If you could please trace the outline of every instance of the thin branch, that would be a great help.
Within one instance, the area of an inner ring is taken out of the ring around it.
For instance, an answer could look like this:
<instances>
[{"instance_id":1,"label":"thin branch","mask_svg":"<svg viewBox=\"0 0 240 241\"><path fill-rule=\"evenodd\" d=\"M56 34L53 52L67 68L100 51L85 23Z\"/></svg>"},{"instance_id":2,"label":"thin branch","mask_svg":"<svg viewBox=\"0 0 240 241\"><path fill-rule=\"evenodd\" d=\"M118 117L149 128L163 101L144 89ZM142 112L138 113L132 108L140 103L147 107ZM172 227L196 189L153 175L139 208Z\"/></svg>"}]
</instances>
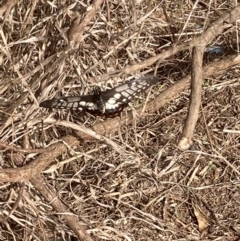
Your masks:
<instances>
[{"instance_id":1,"label":"thin branch","mask_svg":"<svg viewBox=\"0 0 240 241\"><path fill-rule=\"evenodd\" d=\"M4 5L0 7L0 16L4 16L3 15L6 11L8 13L10 11L11 7L17 3L17 0L10 0L8 1L4 4Z\"/></svg>"},{"instance_id":2,"label":"thin branch","mask_svg":"<svg viewBox=\"0 0 240 241\"><path fill-rule=\"evenodd\" d=\"M61 140L68 145L61 143L56 143L45 149L46 152L40 155L34 160L30 163L23 167L16 168L0 169L0 180L3 182L15 182L26 181L30 179L36 175L41 172L56 158L60 155L67 150L67 146L73 147L79 144L79 140L72 136L66 136ZM162 93L152 101L148 102L148 113L142 113L143 117L150 114L155 112L166 104L178 97L184 90L188 89L190 82L190 76L188 76L183 79L172 86ZM224 73L226 70L235 65L240 64L240 57L235 55L233 56L225 57L225 59L215 62L203 68L203 79L217 72L220 74ZM117 131L119 126L119 121L116 119L109 119L104 122L100 123L93 126L93 130L97 132L98 134L103 135ZM123 117L122 122L127 124L131 123L132 119L132 114L130 111L127 116ZM89 135L79 132L79 135L84 139L89 139ZM142 111L142 108L138 108L136 112L140 115Z\"/></svg>"},{"instance_id":3,"label":"thin branch","mask_svg":"<svg viewBox=\"0 0 240 241\"><path fill-rule=\"evenodd\" d=\"M58 197L56 191L52 187L48 185L44 179L38 174L39 175L34 176L30 181L38 190L49 203L54 207L57 212L63 214L61 215L65 220L66 222L69 226L75 233L78 236L79 240L88 241L93 241L93 240L88 233L87 233L85 228L81 225L79 220L76 215L75 215L68 210L68 209Z\"/></svg>"},{"instance_id":4,"label":"thin branch","mask_svg":"<svg viewBox=\"0 0 240 241\"><path fill-rule=\"evenodd\" d=\"M187 150L192 144L192 139L195 127L198 119L198 115L201 104L202 80L203 82L202 73L202 67L203 55L205 47L203 46L199 46L201 47L195 47L193 48L192 61L191 86L190 104L186 121L182 135L181 139L178 146L181 150Z\"/></svg>"},{"instance_id":5,"label":"thin branch","mask_svg":"<svg viewBox=\"0 0 240 241\"><path fill-rule=\"evenodd\" d=\"M104 0L95 0L93 4L91 6L91 10L89 10L86 14L86 15L82 21L80 17L76 18L73 22L72 25L69 30L68 34L68 38L69 42L77 43L79 44L82 40L82 36L84 31L86 27L89 23L94 17L95 16L97 11L100 7Z\"/></svg>"},{"instance_id":6,"label":"thin branch","mask_svg":"<svg viewBox=\"0 0 240 241\"><path fill-rule=\"evenodd\" d=\"M44 121L44 123L46 123L60 125L66 127L71 128L78 131L79 136L83 137L84 136L85 136L84 140L89 139L87 136L90 136L100 141L104 142L110 146L119 153L123 155L126 155L126 153L121 146L120 146L110 139L106 137L102 136L94 131L84 126L79 124L75 124L71 122L62 120L56 120L52 118L49 118Z\"/></svg>"},{"instance_id":7,"label":"thin branch","mask_svg":"<svg viewBox=\"0 0 240 241\"><path fill-rule=\"evenodd\" d=\"M139 63L127 66L124 68L120 70L112 71L108 73L101 75L93 77L95 81L105 81L111 78L116 77L122 76L124 74L130 74L137 71L147 67L153 64L157 61L163 62L165 59L181 51L183 51L192 47L199 46L205 46L211 42L215 37L222 33L224 29L228 28L233 25L229 23L231 23L235 22L239 17L240 19L240 4L239 6L230 11L224 14L210 26L209 27L204 33L188 42L183 43L179 45L169 49L162 53L155 56L149 58Z\"/></svg>"},{"instance_id":8,"label":"thin branch","mask_svg":"<svg viewBox=\"0 0 240 241\"><path fill-rule=\"evenodd\" d=\"M14 168L0 169L0 181L3 182L18 182L27 181L40 173L61 154L66 151L68 146L72 147L72 148L79 144L79 140L72 136L67 136L61 139L65 143L56 143L47 148L45 153L41 154L34 160L25 166L23 167Z\"/></svg>"},{"instance_id":9,"label":"thin branch","mask_svg":"<svg viewBox=\"0 0 240 241\"><path fill-rule=\"evenodd\" d=\"M151 101L147 103L147 107L146 108L147 112L142 113L142 106L136 110L138 115L139 115L143 118L148 115L152 114L157 111L171 101L179 97L183 91L185 91L189 88L190 84L190 74L184 78L164 91L156 97ZM203 78L206 78L216 73L221 74L225 73L228 69L240 63L240 57L237 55L231 55L233 56L228 56L221 60L211 63L203 68ZM109 119L103 122L95 124L92 128L99 134L104 135L117 131L119 127L119 122L116 118L114 119ZM122 123L126 123L127 125L133 121L132 114L130 110L127 115L122 117ZM80 136L84 139L87 138L85 134Z\"/></svg>"},{"instance_id":10,"label":"thin branch","mask_svg":"<svg viewBox=\"0 0 240 241\"><path fill-rule=\"evenodd\" d=\"M5 142L0 141L0 147L4 148L4 151L9 150L16 151L14 152L30 153L44 153L46 152L46 148L32 149L24 149L20 147L16 147L5 143Z\"/></svg>"}]
</instances>

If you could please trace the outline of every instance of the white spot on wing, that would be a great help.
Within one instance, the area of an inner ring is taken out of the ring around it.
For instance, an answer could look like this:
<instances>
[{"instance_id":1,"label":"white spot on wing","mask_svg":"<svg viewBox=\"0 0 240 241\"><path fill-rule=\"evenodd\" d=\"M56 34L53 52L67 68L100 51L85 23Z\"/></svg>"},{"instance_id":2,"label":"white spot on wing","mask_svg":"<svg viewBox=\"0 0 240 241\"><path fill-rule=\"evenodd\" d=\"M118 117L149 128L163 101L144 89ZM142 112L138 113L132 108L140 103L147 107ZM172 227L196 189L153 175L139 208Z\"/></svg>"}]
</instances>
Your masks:
<instances>
[{"instance_id":1,"label":"white spot on wing","mask_svg":"<svg viewBox=\"0 0 240 241\"><path fill-rule=\"evenodd\" d=\"M116 108L116 105L111 104L107 102L105 106L106 110L112 110Z\"/></svg>"},{"instance_id":2,"label":"white spot on wing","mask_svg":"<svg viewBox=\"0 0 240 241\"><path fill-rule=\"evenodd\" d=\"M139 88L136 86L131 86L131 88L134 92L135 91Z\"/></svg>"},{"instance_id":3,"label":"white spot on wing","mask_svg":"<svg viewBox=\"0 0 240 241\"><path fill-rule=\"evenodd\" d=\"M134 92L134 91L130 89L126 90L126 92L128 92L131 96Z\"/></svg>"},{"instance_id":4,"label":"white spot on wing","mask_svg":"<svg viewBox=\"0 0 240 241\"><path fill-rule=\"evenodd\" d=\"M143 85L138 85L138 89L145 89L147 87Z\"/></svg>"},{"instance_id":5,"label":"white spot on wing","mask_svg":"<svg viewBox=\"0 0 240 241\"><path fill-rule=\"evenodd\" d=\"M128 85L129 84L124 84L122 85L121 85L115 88L115 91L120 92L121 92L129 88ZM115 97L115 96L114 95L114 97Z\"/></svg>"},{"instance_id":6,"label":"white spot on wing","mask_svg":"<svg viewBox=\"0 0 240 241\"><path fill-rule=\"evenodd\" d=\"M86 102L85 101L81 101L78 103L82 106L85 106L86 104Z\"/></svg>"},{"instance_id":7,"label":"white spot on wing","mask_svg":"<svg viewBox=\"0 0 240 241\"><path fill-rule=\"evenodd\" d=\"M118 106L122 104L122 102L118 102L115 104L106 103L106 109L109 110L114 110L118 108Z\"/></svg>"},{"instance_id":8,"label":"white spot on wing","mask_svg":"<svg viewBox=\"0 0 240 241\"><path fill-rule=\"evenodd\" d=\"M91 102L87 103L85 101L85 104L89 107L93 107L94 105L95 104ZM81 102L80 103L81 105Z\"/></svg>"},{"instance_id":9,"label":"white spot on wing","mask_svg":"<svg viewBox=\"0 0 240 241\"><path fill-rule=\"evenodd\" d=\"M113 98L110 98L108 101L109 104L115 104L116 102L117 101Z\"/></svg>"},{"instance_id":10,"label":"white spot on wing","mask_svg":"<svg viewBox=\"0 0 240 241\"><path fill-rule=\"evenodd\" d=\"M114 93L114 97L117 99L118 99L122 96L121 95L120 93L116 93L115 95ZM117 91L118 91L118 90L117 89Z\"/></svg>"},{"instance_id":11,"label":"white spot on wing","mask_svg":"<svg viewBox=\"0 0 240 241\"><path fill-rule=\"evenodd\" d=\"M74 109L78 108L78 102L73 102L72 107L72 108L76 108Z\"/></svg>"},{"instance_id":12,"label":"white spot on wing","mask_svg":"<svg viewBox=\"0 0 240 241\"><path fill-rule=\"evenodd\" d=\"M97 110L98 108L95 104L91 102L87 102L86 105L86 107L90 110Z\"/></svg>"},{"instance_id":13,"label":"white spot on wing","mask_svg":"<svg viewBox=\"0 0 240 241\"><path fill-rule=\"evenodd\" d=\"M121 94L125 97L128 97L130 95L126 92L122 92Z\"/></svg>"}]
</instances>

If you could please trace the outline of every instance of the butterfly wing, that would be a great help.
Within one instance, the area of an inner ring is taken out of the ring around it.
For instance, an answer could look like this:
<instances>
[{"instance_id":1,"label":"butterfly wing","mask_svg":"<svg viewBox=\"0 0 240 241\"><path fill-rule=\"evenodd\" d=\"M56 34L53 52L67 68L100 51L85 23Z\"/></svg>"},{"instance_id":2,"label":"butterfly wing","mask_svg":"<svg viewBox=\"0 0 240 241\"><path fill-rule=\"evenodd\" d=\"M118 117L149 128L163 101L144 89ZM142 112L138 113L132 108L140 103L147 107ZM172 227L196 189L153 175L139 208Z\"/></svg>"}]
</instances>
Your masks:
<instances>
[{"instance_id":1,"label":"butterfly wing","mask_svg":"<svg viewBox=\"0 0 240 241\"><path fill-rule=\"evenodd\" d=\"M67 109L78 110L84 112L93 112L98 110L98 108L96 104L95 105L94 96L92 95L86 95L84 96L72 96L55 98L48 100L44 101L40 103L40 107L49 108L63 109Z\"/></svg>"},{"instance_id":2,"label":"butterfly wing","mask_svg":"<svg viewBox=\"0 0 240 241\"><path fill-rule=\"evenodd\" d=\"M155 84L160 80L157 76L145 76L128 82L112 89L108 90L104 92L98 92L93 95L78 96L74 96L55 98L41 102L40 107L48 108L67 109L77 110L90 113L94 115L97 115L109 117L113 117L117 116L132 99L137 96L151 86ZM100 108L100 103L105 108Z\"/></svg>"},{"instance_id":3,"label":"butterfly wing","mask_svg":"<svg viewBox=\"0 0 240 241\"><path fill-rule=\"evenodd\" d=\"M149 75L150 76L146 76L136 79L135 79L124 84L116 87L112 89L102 92L102 98L103 100L106 104L105 111L111 113L119 111L119 108L123 110L122 106L126 106L132 99L140 94L150 87L152 85L156 84L159 80L159 78L155 76Z\"/></svg>"}]
</instances>

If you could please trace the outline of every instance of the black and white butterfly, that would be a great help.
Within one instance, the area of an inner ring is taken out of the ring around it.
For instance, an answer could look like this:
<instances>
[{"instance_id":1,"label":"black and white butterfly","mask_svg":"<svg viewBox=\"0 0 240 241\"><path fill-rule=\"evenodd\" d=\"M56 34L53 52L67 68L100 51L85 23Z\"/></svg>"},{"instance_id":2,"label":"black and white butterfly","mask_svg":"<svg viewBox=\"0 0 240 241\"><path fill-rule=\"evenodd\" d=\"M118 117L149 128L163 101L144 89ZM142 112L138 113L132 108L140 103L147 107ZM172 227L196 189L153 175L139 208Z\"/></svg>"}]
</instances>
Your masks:
<instances>
[{"instance_id":1,"label":"black and white butterfly","mask_svg":"<svg viewBox=\"0 0 240 241\"><path fill-rule=\"evenodd\" d=\"M114 117L120 114L121 112L134 97L139 95L140 93L144 91L152 85L156 84L159 80L159 78L151 75L139 78L138 78L116 87L102 92L99 87L95 88L93 95L71 96L55 98L41 102L40 107L48 108L67 109L78 110L82 112L87 112L97 116L104 116L109 118Z\"/></svg>"}]
</instances>

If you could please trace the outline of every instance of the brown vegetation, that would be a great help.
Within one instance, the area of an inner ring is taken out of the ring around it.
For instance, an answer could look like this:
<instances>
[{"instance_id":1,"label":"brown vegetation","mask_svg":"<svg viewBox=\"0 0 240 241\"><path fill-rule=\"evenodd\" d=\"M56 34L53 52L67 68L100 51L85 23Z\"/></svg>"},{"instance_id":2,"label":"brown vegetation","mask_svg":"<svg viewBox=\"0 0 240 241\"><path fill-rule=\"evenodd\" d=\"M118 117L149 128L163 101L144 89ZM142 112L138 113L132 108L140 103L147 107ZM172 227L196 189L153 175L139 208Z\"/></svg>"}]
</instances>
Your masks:
<instances>
[{"instance_id":1,"label":"brown vegetation","mask_svg":"<svg viewBox=\"0 0 240 241\"><path fill-rule=\"evenodd\" d=\"M240 122L240 103L239 58L236 53L239 49L239 29L240 7L235 5L235 1L163 1L151 0L112 1L108 0L82 1L39 1L9 0L0 2L0 98L0 135L1 165L0 176L1 186L0 193L1 221L0 240L239 240L240 226L239 208L240 196L240 150L239 146ZM104 89L122 83L140 74L153 73L160 77L160 82L123 112L121 118L105 119L69 110L48 110L38 107L41 101L59 96L88 94L97 85Z\"/></svg>"}]
</instances>

